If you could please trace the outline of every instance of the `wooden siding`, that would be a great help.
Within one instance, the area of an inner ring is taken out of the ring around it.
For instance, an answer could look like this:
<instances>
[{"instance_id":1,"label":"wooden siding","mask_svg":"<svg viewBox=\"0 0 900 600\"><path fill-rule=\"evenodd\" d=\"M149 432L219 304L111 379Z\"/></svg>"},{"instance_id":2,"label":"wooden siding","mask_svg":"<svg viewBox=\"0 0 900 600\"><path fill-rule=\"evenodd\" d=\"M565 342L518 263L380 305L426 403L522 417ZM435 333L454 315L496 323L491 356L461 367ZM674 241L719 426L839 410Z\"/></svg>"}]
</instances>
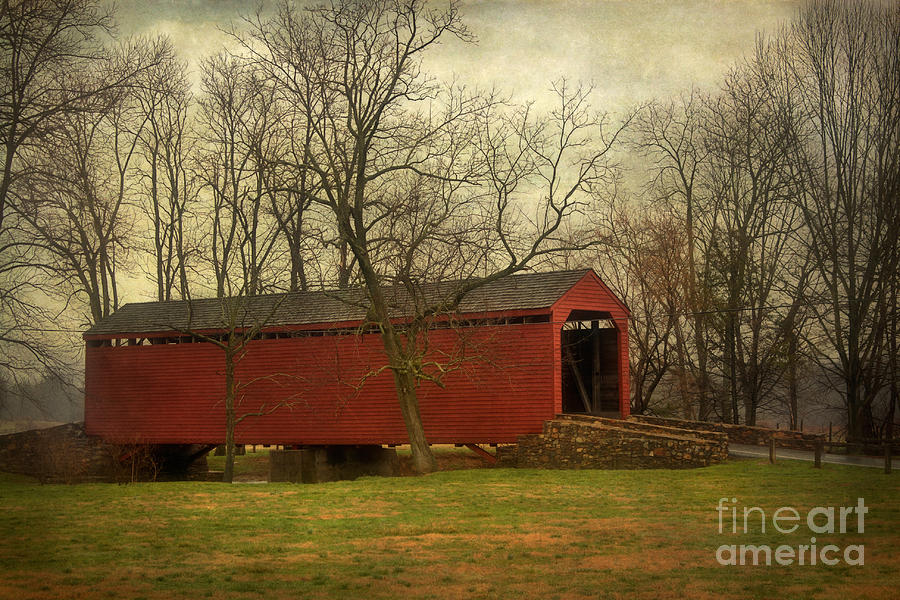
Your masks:
<instances>
[{"instance_id":1,"label":"wooden siding","mask_svg":"<svg viewBox=\"0 0 900 600\"><path fill-rule=\"evenodd\" d=\"M629 355L628 318L616 318L615 323L619 338L619 362L618 366L619 374L619 398L621 418L627 418L630 414L630 370Z\"/></svg>"},{"instance_id":2,"label":"wooden siding","mask_svg":"<svg viewBox=\"0 0 900 600\"><path fill-rule=\"evenodd\" d=\"M343 335L254 340L237 366L237 376L243 387L239 414L268 408L282 401L293 404L266 416L248 418L237 426L237 443L306 444L392 444L408 442L390 371L386 370L357 387L363 376L386 363L379 335ZM543 423L555 415L554 391L557 360L552 351L558 344L558 328L552 323L540 323L434 330L429 339L434 352L467 356L458 369L446 375L444 388L424 382L419 391L422 419L430 443L512 443L519 435L540 432ZM116 442L173 443L222 443L224 439L224 352L209 343L86 347L85 419L87 432Z\"/></svg>"},{"instance_id":3,"label":"wooden siding","mask_svg":"<svg viewBox=\"0 0 900 600\"><path fill-rule=\"evenodd\" d=\"M628 309L609 289L593 271L588 271L585 276L560 298L552 307L552 320L556 327L553 350L556 368L554 375L554 400L557 413L562 412L562 377L561 332L564 323L574 310L608 313L615 325L618 335L619 410L623 418L630 414L630 377L628 347Z\"/></svg>"}]
</instances>

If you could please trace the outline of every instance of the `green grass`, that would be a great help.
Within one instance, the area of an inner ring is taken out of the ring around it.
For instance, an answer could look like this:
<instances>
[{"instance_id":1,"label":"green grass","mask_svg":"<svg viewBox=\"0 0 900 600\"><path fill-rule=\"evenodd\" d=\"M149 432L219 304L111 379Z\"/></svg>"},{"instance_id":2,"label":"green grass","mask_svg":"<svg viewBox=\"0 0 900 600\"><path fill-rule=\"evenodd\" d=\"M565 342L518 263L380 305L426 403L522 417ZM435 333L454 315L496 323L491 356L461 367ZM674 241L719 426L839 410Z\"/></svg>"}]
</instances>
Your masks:
<instances>
[{"instance_id":1,"label":"green grass","mask_svg":"<svg viewBox=\"0 0 900 600\"><path fill-rule=\"evenodd\" d=\"M831 466L815 471L808 463L741 461L704 469L680 471L551 471L488 469L445 471L422 477L374 478L316 485L191 483L38 485L28 478L0 474L0 598L367 598L654 598L893 598L900 587L900 477L871 469ZM719 535L716 508L719 497L737 497L739 506L761 506L770 515L780 506L794 506L803 513L813 506L855 505L860 496L869 508L864 534L818 535L818 544L865 544L865 566L719 566L714 557L719 544L808 544L811 533L804 526L794 535L754 531L746 535Z\"/></svg>"}]
</instances>

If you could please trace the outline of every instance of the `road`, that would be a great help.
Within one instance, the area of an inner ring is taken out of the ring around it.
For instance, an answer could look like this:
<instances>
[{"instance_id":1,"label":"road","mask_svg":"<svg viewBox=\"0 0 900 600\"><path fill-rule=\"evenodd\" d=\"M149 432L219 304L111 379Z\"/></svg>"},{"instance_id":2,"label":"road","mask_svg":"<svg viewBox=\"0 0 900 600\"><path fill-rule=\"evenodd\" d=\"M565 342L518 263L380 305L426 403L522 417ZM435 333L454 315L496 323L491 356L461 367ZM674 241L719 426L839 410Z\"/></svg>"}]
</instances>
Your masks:
<instances>
[{"instance_id":1,"label":"road","mask_svg":"<svg viewBox=\"0 0 900 600\"><path fill-rule=\"evenodd\" d=\"M884 468L884 461L883 457L860 456L850 456L825 453L822 457L822 462L826 463L876 468ZM769 447L729 443L729 455L739 457L762 458L768 458L769 452ZM814 452L810 451L784 448L776 448L776 459L799 460L803 461L814 462ZM891 463L896 465L896 460Z\"/></svg>"}]
</instances>

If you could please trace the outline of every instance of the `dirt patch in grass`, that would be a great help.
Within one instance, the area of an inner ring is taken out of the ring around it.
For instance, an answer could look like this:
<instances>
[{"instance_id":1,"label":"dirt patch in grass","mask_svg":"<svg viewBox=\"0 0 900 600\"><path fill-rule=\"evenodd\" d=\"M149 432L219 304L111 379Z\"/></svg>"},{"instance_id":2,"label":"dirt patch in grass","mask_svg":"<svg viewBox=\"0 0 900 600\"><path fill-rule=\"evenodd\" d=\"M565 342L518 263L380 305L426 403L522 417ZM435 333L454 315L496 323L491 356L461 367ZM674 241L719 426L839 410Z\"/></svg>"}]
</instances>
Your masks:
<instances>
[{"instance_id":1,"label":"dirt patch in grass","mask_svg":"<svg viewBox=\"0 0 900 600\"><path fill-rule=\"evenodd\" d=\"M453 445L433 445L432 450L436 463L437 471L451 471L465 469L476 469L493 467L493 463L488 462L467 448ZM397 450L400 468L398 475L405 476L415 475L412 469L410 447L401 445ZM492 455L497 450L486 446L482 447Z\"/></svg>"},{"instance_id":2,"label":"dirt patch in grass","mask_svg":"<svg viewBox=\"0 0 900 600\"><path fill-rule=\"evenodd\" d=\"M0 574L0 598L16 598L20 600L59 600L67 598L113 598L164 597L152 593L148 586L136 585L132 582L109 576L90 583L77 583L72 580L80 578L47 572L21 572Z\"/></svg>"},{"instance_id":3,"label":"dirt patch in grass","mask_svg":"<svg viewBox=\"0 0 900 600\"><path fill-rule=\"evenodd\" d=\"M499 557L516 557L529 556L551 562L556 556L571 556L573 547L584 548L574 553L579 559L568 566L572 569L585 568L578 561L594 552L598 543L616 544L618 540L629 540L640 524L634 519L592 519L576 527L563 524L542 524L536 528L526 528L521 531L464 533L428 533L405 536L391 536L360 541L353 545L362 552L371 551L388 554L414 554L417 558L434 562L453 563L458 562L458 557L468 555L483 556L487 560L494 561ZM633 556L635 565L640 566L639 555Z\"/></svg>"},{"instance_id":4,"label":"dirt patch in grass","mask_svg":"<svg viewBox=\"0 0 900 600\"><path fill-rule=\"evenodd\" d=\"M385 552L392 552L413 550L420 551L433 548L438 545L456 544L462 542L467 537L471 540L478 540L479 536L462 536L454 534L429 533L411 536L388 536L375 539L363 540L355 543L361 550L372 549Z\"/></svg>"},{"instance_id":5,"label":"dirt patch in grass","mask_svg":"<svg viewBox=\"0 0 900 600\"><path fill-rule=\"evenodd\" d=\"M382 519L391 517L399 514L395 512L391 513L360 512L348 511L341 512L319 513L300 518L307 518L311 520L328 520L351 519Z\"/></svg>"},{"instance_id":6,"label":"dirt patch in grass","mask_svg":"<svg viewBox=\"0 0 900 600\"><path fill-rule=\"evenodd\" d=\"M264 558L252 558L242 555L224 552L209 553L193 561L198 567L211 568L239 566L241 570L253 574L276 572L281 570L286 564L308 563L320 560L319 553L310 551L310 546L297 545L296 549L286 551L282 548L278 552Z\"/></svg>"},{"instance_id":7,"label":"dirt patch in grass","mask_svg":"<svg viewBox=\"0 0 900 600\"><path fill-rule=\"evenodd\" d=\"M596 570L640 570L646 573L661 573L706 564L712 565L715 561L713 552L689 551L683 549L651 550L642 550L638 552L617 552L615 547L611 547L609 554L593 554L574 561L578 568Z\"/></svg>"},{"instance_id":8,"label":"dirt patch in grass","mask_svg":"<svg viewBox=\"0 0 900 600\"><path fill-rule=\"evenodd\" d=\"M635 598L639 600L682 600L687 597L693 600L722 600L726 598L739 598L752 597L747 592L742 590L740 584L723 584L718 582L714 585L718 591L708 590L709 582L688 582L682 585L673 586L668 580L646 586L642 586L640 590L627 593L616 594L612 597L618 599L628 599ZM787 594L784 598L805 598L803 594L796 596Z\"/></svg>"},{"instance_id":9,"label":"dirt patch in grass","mask_svg":"<svg viewBox=\"0 0 900 600\"><path fill-rule=\"evenodd\" d=\"M435 456L438 471L458 471L464 469L484 469L490 466L481 459L473 454L471 457L465 456ZM401 456L397 469L396 475L400 477L416 477L418 476L412 467L412 459L407 456Z\"/></svg>"},{"instance_id":10,"label":"dirt patch in grass","mask_svg":"<svg viewBox=\"0 0 900 600\"><path fill-rule=\"evenodd\" d=\"M618 518L590 518L578 519L577 524L579 529L586 530L595 533L615 532L626 531L638 531L646 529L646 523L638 519L629 517L622 517Z\"/></svg>"},{"instance_id":11,"label":"dirt patch in grass","mask_svg":"<svg viewBox=\"0 0 900 600\"><path fill-rule=\"evenodd\" d=\"M283 497L296 496L300 495L300 491L286 490L276 490L278 491L266 488L260 491L249 491L244 493L243 496L248 497L265 499L269 499L273 497Z\"/></svg>"},{"instance_id":12,"label":"dirt patch in grass","mask_svg":"<svg viewBox=\"0 0 900 600\"><path fill-rule=\"evenodd\" d=\"M880 584L867 582L863 580L856 580L851 583L829 584L826 589L819 593L811 594L808 587L794 585L788 586L782 590L785 597L806 598L819 598L857 600L893 600L897 598L898 591L896 587Z\"/></svg>"},{"instance_id":13,"label":"dirt patch in grass","mask_svg":"<svg viewBox=\"0 0 900 600\"><path fill-rule=\"evenodd\" d=\"M397 538L393 537L372 541L361 542L354 544L359 554L377 557L384 556L409 556L418 562L433 563L439 563L447 558L445 551L434 549L421 541L408 538Z\"/></svg>"},{"instance_id":14,"label":"dirt patch in grass","mask_svg":"<svg viewBox=\"0 0 900 600\"><path fill-rule=\"evenodd\" d=\"M373 592L384 598L437 597L443 600L467 599L475 597L497 597L490 592L504 581L502 569L503 565L494 563L483 563L479 564L455 564L444 566L439 569L429 568L412 568L390 578L369 582ZM528 594L521 597L539 597L532 594Z\"/></svg>"}]
</instances>

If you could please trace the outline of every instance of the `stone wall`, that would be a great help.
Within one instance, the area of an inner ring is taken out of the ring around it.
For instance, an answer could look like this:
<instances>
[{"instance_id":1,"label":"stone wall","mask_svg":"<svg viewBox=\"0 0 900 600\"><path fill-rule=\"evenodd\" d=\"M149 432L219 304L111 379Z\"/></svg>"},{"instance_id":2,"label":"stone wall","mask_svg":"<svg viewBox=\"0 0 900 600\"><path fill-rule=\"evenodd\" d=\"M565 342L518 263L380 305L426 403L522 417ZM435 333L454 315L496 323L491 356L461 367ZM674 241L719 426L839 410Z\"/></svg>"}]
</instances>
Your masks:
<instances>
[{"instance_id":1,"label":"stone wall","mask_svg":"<svg viewBox=\"0 0 900 600\"><path fill-rule=\"evenodd\" d=\"M722 462L727 458L727 439L725 435L709 432L691 432L663 426L647 425L605 418L562 416L545 423L543 434L520 436L516 446L497 449L499 466L572 469L593 468L617 469L682 468L702 467Z\"/></svg>"},{"instance_id":2,"label":"stone wall","mask_svg":"<svg viewBox=\"0 0 900 600\"><path fill-rule=\"evenodd\" d=\"M85 433L83 423L71 423L60 426L0 436L0 470L35 477L44 483L111 482L142 481L158 479L187 479L199 477L207 470L204 448L197 446L151 446L143 444L121 445L108 444L101 439Z\"/></svg>"},{"instance_id":3,"label":"stone wall","mask_svg":"<svg viewBox=\"0 0 900 600\"><path fill-rule=\"evenodd\" d=\"M667 425L655 424L637 420L601 417L576 414L562 414L556 416L556 420L563 420L599 424L632 431L651 433L706 440L711 440L717 442L727 441L727 435L719 432L694 430Z\"/></svg>"},{"instance_id":4,"label":"stone wall","mask_svg":"<svg viewBox=\"0 0 900 600\"><path fill-rule=\"evenodd\" d=\"M785 430L780 430L754 426L695 421L642 415L630 415L629 421L677 428L686 430L723 433L727 435L730 442L741 444L765 446L769 444L771 439L775 438L777 446L781 447L811 450L815 449L816 444L825 440L825 435Z\"/></svg>"},{"instance_id":5,"label":"stone wall","mask_svg":"<svg viewBox=\"0 0 900 600\"><path fill-rule=\"evenodd\" d=\"M0 436L0 470L36 477L43 482L71 482L95 479L105 481L115 468L113 456L108 447L98 439L86 435L81 424L72 423L45 429L33 430Z\"/></svg>"}]
</instances>

